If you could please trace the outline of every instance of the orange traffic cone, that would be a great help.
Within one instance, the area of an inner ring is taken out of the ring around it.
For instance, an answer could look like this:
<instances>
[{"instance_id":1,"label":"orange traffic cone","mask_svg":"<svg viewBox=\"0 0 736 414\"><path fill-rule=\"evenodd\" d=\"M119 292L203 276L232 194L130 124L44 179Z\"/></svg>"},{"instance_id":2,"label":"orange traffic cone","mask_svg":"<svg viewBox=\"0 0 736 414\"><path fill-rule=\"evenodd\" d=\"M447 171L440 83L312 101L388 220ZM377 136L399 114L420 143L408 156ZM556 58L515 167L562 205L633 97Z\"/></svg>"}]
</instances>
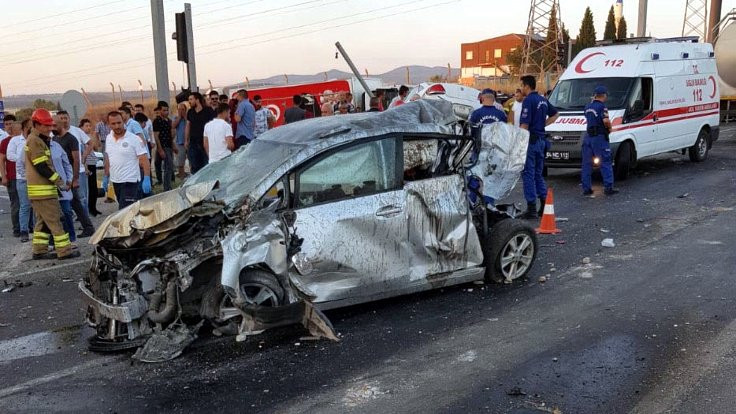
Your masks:
<instances>
[{"instance_id":1,"label":"orange traffic cone","mask_svg":"<svg viewBox=\"0 0 736 414\"><path fill-rule=\"evenodd\" d=\"M553 192L550 188L547 195L542 218L541 220L540 227L536 229L536 232L540 234L557 234L561 232L556 226L556 222L554 210L554 201Z\"/></svg>"}]
</instances>

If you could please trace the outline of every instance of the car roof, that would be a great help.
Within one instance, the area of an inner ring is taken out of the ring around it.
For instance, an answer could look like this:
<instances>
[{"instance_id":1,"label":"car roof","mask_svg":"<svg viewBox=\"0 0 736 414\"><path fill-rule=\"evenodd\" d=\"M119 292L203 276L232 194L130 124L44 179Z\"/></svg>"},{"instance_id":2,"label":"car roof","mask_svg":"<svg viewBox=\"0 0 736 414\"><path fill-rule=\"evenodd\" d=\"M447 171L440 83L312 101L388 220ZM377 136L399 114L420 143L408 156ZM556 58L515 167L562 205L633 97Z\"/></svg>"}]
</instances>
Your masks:
<instances>
[{"instance_id":1,"label":"car roof","mask_svg":"<svg viewBox=\"0 0 736 414\"><path fill-rule=\"evenodd\" d=\"M431 100L419 100L379 113L365 113L314 118L278 127L268 131L243 148L219 161L209 164L188 180L186 186L209 181L219 181L218 197L224 201L228 210L232 211L247 203L249 197L253 203L288 171L319 153L349 142L394 133L452 134L456 119L450 102Z\"/></svg>"}]
</instances>

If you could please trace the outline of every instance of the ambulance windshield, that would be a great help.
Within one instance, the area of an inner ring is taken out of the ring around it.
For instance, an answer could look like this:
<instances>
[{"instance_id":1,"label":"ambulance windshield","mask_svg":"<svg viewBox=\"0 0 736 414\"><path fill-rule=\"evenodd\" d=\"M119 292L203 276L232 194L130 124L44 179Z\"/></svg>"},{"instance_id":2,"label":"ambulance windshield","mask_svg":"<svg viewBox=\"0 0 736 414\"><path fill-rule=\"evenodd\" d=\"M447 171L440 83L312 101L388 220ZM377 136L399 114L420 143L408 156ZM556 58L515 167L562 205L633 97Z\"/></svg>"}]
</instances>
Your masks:
<instances>
[{"instance_id":1,"label":"ambulance windshield","mask_svg":"<svg viewBox=\"0 0 736 414\"><path fill-rule=\"evenodd\" d=\"M555 108L561 111L582 111L585 107L592 99L594 90L597 86L602 85L606 86L608 90L608 98L606 105L609 110L624 109L629 105L629 97L638 84L638 78L580 78L578 79L569 79L558 82L551 95L549 101Z\"/></svg>"}]
</instances>

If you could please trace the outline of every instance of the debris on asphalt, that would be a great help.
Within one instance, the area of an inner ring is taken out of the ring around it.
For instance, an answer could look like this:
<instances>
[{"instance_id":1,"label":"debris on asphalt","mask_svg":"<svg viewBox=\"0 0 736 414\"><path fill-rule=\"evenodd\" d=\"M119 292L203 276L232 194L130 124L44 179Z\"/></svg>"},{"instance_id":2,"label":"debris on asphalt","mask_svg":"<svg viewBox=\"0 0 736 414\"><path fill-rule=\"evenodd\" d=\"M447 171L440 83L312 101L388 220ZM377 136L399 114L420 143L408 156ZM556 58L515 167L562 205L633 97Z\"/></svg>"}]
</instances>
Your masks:
<instances>
[{"instance_id":1,"label":"debris on asphalt","mask_svg":"<svg viewBox=\"0 0 736 414\"><path fill-rule=\"evenodd\" d=\"M569 220L569 218L561 217L556 217L555 221L558 222L568 222Z\"/></svg>"},{"instance_id":2,"label":"debris on asphalt","mask_svg":"<svg viewBox=\"0 0 736 414\"><path fill-rule=\"evenodd\" d=\"M610 230L603 228L602 229L601 227L600 232L605 233L610 233Z\"/></svg>"},{"instance_id":3,"label":"debris on asphalt","mask_svg":"<svg viewBox=\"0 0 736 414\"><path fill-rule=\"evenodd\" d=\"M593 277L593 276L592 272L586 271L585 271L580 274L580 275L581 278L586 279L592 279Z\"/></svg>"},{"instance_id":4,"label":"debris on asphalt","mask_svg":"<svg viewBox=\"0 0 736 414\"><path fill-rule=\"evenodd\" d=\"M642 218L640 218L636 220L637 222L642 223L646 221Z\"/></svg>"},{"instance_id":5,"label":"debris on asphalt","mask_svg":"<svg viewBox=\"0 0 736 414\"><path fill-rule=\"evenodd\" d=\"M545 276L540 276L538 280L540 284L541 283L545 283L547 281L547 277Z\"/></svg>"},{"instance_id":6,"label":"debris on asphalt","mask_svg":"<svg viewBox=\"0 0 736 414\"><path fill-rule=\"evenodd\" d=\"M566 241L564 240L556 240L556 243L560 245L562 245L566 244Z\"/></svg>"},{"instance_id":7,"label":"debris on asphalt","mask_svg":"<svg viewBox=\"0 0 736 414\"><path fill-rule=\"evenodd\" d=\"M11 325L7 323L0 323L0 328L4 327L8 327Z\"/></svg>"},{"instance_id":8,"label":"debris on asphalt","mask_svg":"<svg viewBox=\"0 0 736 414\"><path fill-rule=\"evenodd\" d=\"M557 269L554 267L553 267L548 270L552 273L556 272Z\"/></svg>"},{"instance_id":9,"label":"debris on asphalt","mask_svg":"<svg viewBox=\"0 0 736 414\"><path fill-rule=\"evenodd\" d=\"M685 193L683 194L682 194L678 196L677 197L677 198L682 199L687 198L689 195L689 193Z\"/></svg>"},{"instance_id":10,"label":"debris on asphalt","mask_svg":"<svg viewBox=\"0 0 736 414\"><path fill-rule=\"evenodd\" d=\"M520 387L514 387L507 391L507 395L512 396L523 396L527 395L526 393L522 391Z\"/></svg>"},{"instance_id":11,"label":"debris on asphalt","mask_svg":"<svg viewBox=\"0 0 736 414\"><path fill-rule=\"evenodd\" d=\"M3 281L4 285L4 288L2 289L2 293L9 293L13 291L17 288L21 288L29 286L31 286L33 283L29 281L25 282L18 280L15 281L10 283L6 282L8 281Z\"/></svg>"},{"instance_id":12,"label":"debris on asphalt","mask_svg":"<svg viewBox=\"0 0 736 414\"><path fill-rule=\"evenodd\" d=\"M554 362L558 362L558 358L557 357L553 357L552 361Z\"/></svg>"},{"instance_id":13,"label":"debris on asphalt","mask_svg":"<svg viewBox=\"0 0 736 414\"><path fill-rule=\"evenodd\" d=\"M607 239L602 240L601 245L603 247L611 248L615 247L615 245L614 240L610 238L605 238Z\"/></svg>"},{"instance_id":14,"label":"debris on asphalt","mask_svg":"<svg viewBox=\"0 0 736 414\"><path fill-rule=\"evenodd\" d=\"M481 280L478 280L473 282L474 285L478 285L481 286L485 284L485 282Z\"/></svg>"},{"instance_id":15,"label":"debris on asphalt","mask_svg":"<svg viewBox=\"0 0 736 414\"><path fill-rule=\"evenodd\" d=\"M588 257L584 257L581 262L583 263L581 264L589 264L591 263L591 259Z\"/></svg>"}]
</instances>

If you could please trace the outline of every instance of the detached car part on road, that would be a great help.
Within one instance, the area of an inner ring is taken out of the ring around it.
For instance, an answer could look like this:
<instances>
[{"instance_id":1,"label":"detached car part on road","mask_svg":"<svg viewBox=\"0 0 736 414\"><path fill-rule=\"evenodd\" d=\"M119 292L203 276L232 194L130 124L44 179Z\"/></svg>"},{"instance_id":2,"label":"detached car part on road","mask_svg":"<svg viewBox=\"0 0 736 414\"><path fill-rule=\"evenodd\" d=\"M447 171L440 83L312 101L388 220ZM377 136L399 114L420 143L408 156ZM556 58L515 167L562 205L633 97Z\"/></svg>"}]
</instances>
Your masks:
<instances>
[{"instance_id":1,"label":"detached car part on road","mask_svg":"<svg viewBox=\"0 0 736 414\"><path fill-rule=\"evenodd\" d=\"M315 336L338 340L322 310L482 279L504 282L524 277L532 266L538 249L534 228L515 218L515 207L485 205L483 197L504 198L514 188L524 164L529 133L503 123L485 126L476 137L464 133L470 131L448 102L419 100L379 114L370 113L313 119L273 129L232 155L201 170L178 189L146 198L108 217L90 241L96 247L90 275L79 286L88 308L88 319L98 332L89 342L92 350L107 351L141 347L134 356L143 361L162 361L176 357L194 339L203 322L211 326L214 334L236 334L238 340L272 327L301 323Z\"/></svg>"}]
</instances>

